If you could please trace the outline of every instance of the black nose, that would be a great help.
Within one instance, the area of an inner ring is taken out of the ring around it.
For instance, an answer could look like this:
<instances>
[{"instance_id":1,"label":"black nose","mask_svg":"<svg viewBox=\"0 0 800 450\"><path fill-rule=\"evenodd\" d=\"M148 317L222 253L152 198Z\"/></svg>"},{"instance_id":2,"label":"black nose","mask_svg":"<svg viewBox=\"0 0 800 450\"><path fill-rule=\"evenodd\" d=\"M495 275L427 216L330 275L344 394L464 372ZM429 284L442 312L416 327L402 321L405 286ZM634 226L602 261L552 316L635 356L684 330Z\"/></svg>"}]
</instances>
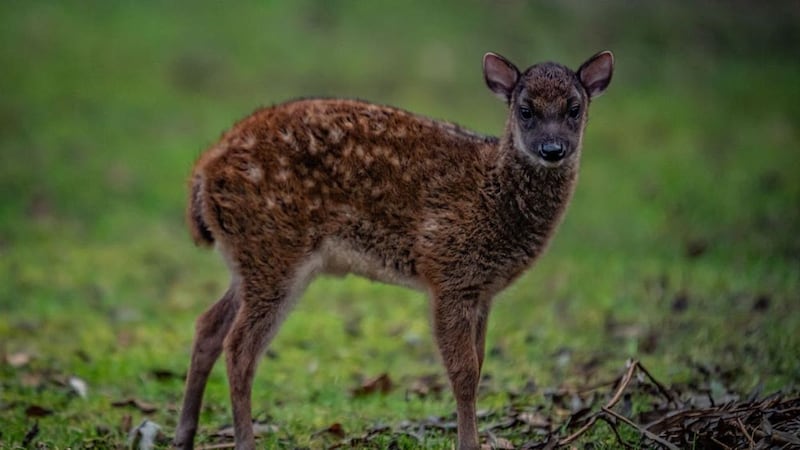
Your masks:
<instances>
[{"instance_id":1,"label":"black nose","mask_svg":"<svg viewBox=\"0 0 800 450\"><path fill-rule=\"evenodd\" d=\"M540 144L538 151L540 156L544 159L548 161L553 162L561 160L565 156L566 152L563 144L559 142L554 141L551 141Z\"/></svg>"}]
</instances>

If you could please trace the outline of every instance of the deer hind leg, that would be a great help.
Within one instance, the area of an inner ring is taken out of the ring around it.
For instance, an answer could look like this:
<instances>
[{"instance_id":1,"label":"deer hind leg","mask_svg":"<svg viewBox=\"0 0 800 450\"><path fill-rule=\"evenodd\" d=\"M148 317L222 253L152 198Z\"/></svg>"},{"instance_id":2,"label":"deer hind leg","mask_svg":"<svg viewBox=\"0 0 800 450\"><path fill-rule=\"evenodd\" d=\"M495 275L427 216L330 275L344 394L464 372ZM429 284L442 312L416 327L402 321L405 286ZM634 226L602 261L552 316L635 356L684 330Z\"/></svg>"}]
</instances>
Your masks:
<instances>
[{"instance_id":1,"label":"deer hind leg","mask_svg":"<svg viewBox=\"0 0 800 450\"><path fill-rule=\"evenodd\" d=\"M476 300L456 293L446 294L440 293L432 298L434 331L438 347L450 381L457 405L458 435L458 450L474 450L479 448L476 412L476 400L478 384L480 376L480 359L477 351L478 307Z\"/></svg>"},{"instance_id":2,"label":"deer hind leg","mask_svg":"<svg viewBox=\"0 0 800 450\"><path fill-rule=\"evenodd\" d=\"M479 302L477 309L477 319L475 331L475 350L478 360L479 377L480 376L483 365L485 354L485 345L489 314L491 303L490 299Z\"/></svg>"},{"instance_id":3,"label":"deer hind leg","mask_svg":"<svg viewBox=\"0 0 800 450\"><path fill-rule=\"evenodd\" d=\"M190 366L187 377L181 415L173 443L174 448L191 449L194 441L203 394L209 373L222 351L224 338L227 334L232 323L238 307L237 292L237 283L233 282L224 296L213 305L197 319L195 336Z\"/></svg>"},{"instance_id":4,"label":"deer hind leg","mask_svg":"<svg viewBox=\"0 0 800 450\"><path fill-rule=\"evenodd\" d=\"M312 257L305 261L294 264L286 264L294 270L266 270L243 275L241 304L225 341L226 363L233 414L236 450L249 450L255 448L251 412L251 401L252 383L258 359L264 349L276 334L281 323L296 299L302 292L320 266L318 258Z\"/></svg>"}]
</instances>

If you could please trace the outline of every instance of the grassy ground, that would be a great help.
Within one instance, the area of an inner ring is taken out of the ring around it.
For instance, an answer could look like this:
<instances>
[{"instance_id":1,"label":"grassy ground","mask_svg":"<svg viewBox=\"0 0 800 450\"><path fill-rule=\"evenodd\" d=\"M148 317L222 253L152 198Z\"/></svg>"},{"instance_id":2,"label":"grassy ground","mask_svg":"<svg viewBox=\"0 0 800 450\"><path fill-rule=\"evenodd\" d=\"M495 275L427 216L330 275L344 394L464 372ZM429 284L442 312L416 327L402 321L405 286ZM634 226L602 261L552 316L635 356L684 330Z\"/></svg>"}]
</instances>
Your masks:
<instances>
[{"instance_id":1,"label":"grassy ground","mask_svg":"<svg viewBox=\"0 0 800 450\"><path fill-rule=\"evenodd\" d=\"M228 277L217 255L194 248L183 226L184 182L194 158L231 123L258 106L309 95L361 97L461 123L485 133L500 131L504 109L483 86L479 58L490 49L523 65L551 58L575 67L594 52L608 47L616 52L617 70L609 92L594 103L586 139L581 183L564 224L545 258L499 298L493 311L480 407L494 411L514 401L547 406L546 387L609 379L632 357L641 359L659 379L670 384L691 381L700 365L744 394L754 389L797 391L800 374L800 178L800 61L792 44L799 39L800 8L792 1L756 8L739 1L720 8L688 2L633 3L627 2L399 2L391 7L371 2L268 2L246 5L95 1L72 6L57 2L1 3L0 12L0 357L0 448L18 448L36 420L40 430L33 440L50 449L124 444L126 423L149 418L172 435L196 316L222 294ZM314 434L338 422L349 437L375 426L452 413L455 405L449 395L408 396L416 379L442 372L430 337L426 301L420 294L352 278L316 281L286 322L256 375L253 415L279 427L262 442L287 447L320 447L337 441L330 433ZM212 374L201 419L200 442L230 422L224 371L220 364ZM364 378L388 373L395 387L389 394L352 397ZM451 448L452 434L425 436L427 448ZM110 403L130 398L153 405L152 414ZM89 385L85 399L68 386L72 376ZM612 435L601 432L591 439L612 444ZM531 437L508 435L518 445Z\"/></svg>"}]
</instances>

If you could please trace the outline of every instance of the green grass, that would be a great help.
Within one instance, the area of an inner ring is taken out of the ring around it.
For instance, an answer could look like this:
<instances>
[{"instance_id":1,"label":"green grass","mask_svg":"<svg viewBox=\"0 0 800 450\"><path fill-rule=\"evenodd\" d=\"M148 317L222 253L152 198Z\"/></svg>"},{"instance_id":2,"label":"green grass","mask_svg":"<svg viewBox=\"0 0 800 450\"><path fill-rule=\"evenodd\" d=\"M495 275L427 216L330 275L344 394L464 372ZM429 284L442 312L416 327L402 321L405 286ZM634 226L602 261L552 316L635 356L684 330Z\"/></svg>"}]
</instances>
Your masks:
<instances>
[{"instance_id":1,"label":"green grass","mask_svg":"<svg viewBox=\"0 0 800 450\"><path fill-rule=\"evenodd\" d=\"M0 355L32 354L31 363L19 368L0 360L0 448L17 448L35 420L24 412L32 404L54 411L39 420L38 442L49 448L117 445L126 439L120 425L126 414L137 424L146 416L134 409L112 408L111 401L133 397L158 406L149 417L172 435L182 394L180 379L158 380L154 369L182 374L188 366L194 318L223 293L228 277L217 255L193 247L182 222L186 179L193 160L229 125L258 106L310 95L360 97L451 120L484 132L500 132L504 108L483 86L479 60L485 51L496 50L522 65L550 58L574 66L604 47L615 51L618 66L609 92L592 106L580 184L560 233L538 265L498 299L492 313L485 373L491 375L478 407L499 410L509 403L509 394L534 381L540 390L525 399L531 405L546 404L543 387L588 382L580 364L600 358L591 380L609 379L620 371L628 357L639 358L661 381L678 383L692 378L694 361L735 371L734 388L797 391L800 374L800 207L800 62L796 55L798 9L791 1L757 9L743 5L718 10L689 2L639 5L630 3L400 2L390 7L371 3L301 1L230 5L211 2L163 5L158 2L65 4L54 2L2 3L0 16ZM419 294L350 277L315 281L286 322L258 372L254 390L254 415L280 427L264 446L318 447L335 442L314 433L338 421L352 437L378 424L450 414L455 404L448 394L420 399L405 396L414 378L442 371L429 333L427 301ZM201 418L200 442L231 421L223 366L212 373ZM387 372L397 386L389 395L351 398L361 379ZM62 382L72 375L88 382L88 398L78 398ZM428 436L425 447L449 449L454 435ZM613 446L613 434L599 427L593 438ZM687 258L687 245L707 248L696 258ZM672 310L677 297L687 298L685 311ZM768 308L753 309L758 297L768 298ZM626 325L630 333L615 333L614 322ZM509 436L518 446L529 437Z\"/></svg>"}]
</instances>

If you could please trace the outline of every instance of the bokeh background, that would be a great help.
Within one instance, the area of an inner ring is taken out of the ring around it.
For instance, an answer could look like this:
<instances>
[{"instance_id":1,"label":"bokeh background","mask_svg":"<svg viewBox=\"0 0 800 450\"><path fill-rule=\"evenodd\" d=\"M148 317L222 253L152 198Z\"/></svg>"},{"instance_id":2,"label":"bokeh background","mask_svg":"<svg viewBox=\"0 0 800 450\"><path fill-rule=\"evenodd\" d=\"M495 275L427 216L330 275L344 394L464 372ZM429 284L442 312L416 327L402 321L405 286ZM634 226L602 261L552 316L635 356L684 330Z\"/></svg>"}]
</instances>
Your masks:
<instances>
[{"instance_id":1,"label":"bokeh background","mask_svg":"<svg viewBox=\"0 0 800 450\"><path fill-rule=\"evenodd\" d=\"M506 108L483 85L480 60L486 51L497 51L523 67L547 59L575 67L596 52L608 48L616 54L616 71L609 91L592 105L579 187L559 235L536 267L499 298L492 315L481 408L499 407L522 392L531 404L546 404L543 387L610 377L631 357L639 358L666 383L686 381L699 365L742 393L755 389L796 391L800 372L800 109L800 2L461 1L353 2L304 0L292 2L1 2L0 7L0 357L0 446L17 446L38 419L38 442L56 446L124 443L126 421L150 418L169 436L173 431L196 316L224 292L228 275L216 254L194 248L183 224L187 177L194 159L232 123L258 107L306 96L358 97L458 123L488 134L501 132ZM254 391L254 416L280 427L272 445L315 446L316 431L337 422L354 434L373 425L453 411L449 394L408 399L407 391L417 377L441 372L429 332L426 300L419 294L350 277L315 282L287 321L259 370ZM201 442L230 421L224 371L220 364L212 375L201 420ZM395 387L388 395L353 398L350 390L364 378L388 372ZM110 406L128 398L151 404L156 412ZM85 399L69 387L70 376L87 382ZM49 413L30 413L38 405Z\"/></svg>"}]
</instances>

